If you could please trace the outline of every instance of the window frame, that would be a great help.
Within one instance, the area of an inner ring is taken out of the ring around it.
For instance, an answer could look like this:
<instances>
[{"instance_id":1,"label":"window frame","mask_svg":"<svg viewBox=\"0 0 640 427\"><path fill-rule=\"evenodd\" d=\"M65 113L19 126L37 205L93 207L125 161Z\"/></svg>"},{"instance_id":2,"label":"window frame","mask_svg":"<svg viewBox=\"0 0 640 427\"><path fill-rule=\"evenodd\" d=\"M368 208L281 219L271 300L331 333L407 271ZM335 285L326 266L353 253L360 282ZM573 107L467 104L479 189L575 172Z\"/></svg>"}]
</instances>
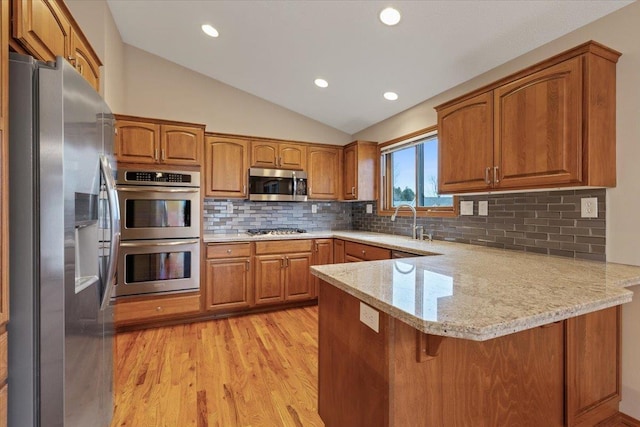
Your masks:
<instances>
[{"instance_id":1,"label":"window frame","mask_svg":"<svg viewBox=\"0 0 640 427\"><path fill-rule=\"evenodd\" d=\"M386 178L392 175L391 166L391 162L387 162L385 157L390 153L383 153L387 147L394 145L401 147L405 145L409 145L413 142L430 136L430 134L437 134L438 130L437 126L430 126L393 139L385 142L378 145L377 149L378 159L378 170L379 188L377 212L382 216L390 216L394 213L395 209L392 205L393 193L392 180ZM459 214L459 207L458 195L453 195L453 206L443 207L416 207L417 216L422 217L457 217ZM411 212L405 209L398 211L398 216L412 216ZM438 151L438 166L439 168L440 152Z\"/></svg>"}]
</instances>

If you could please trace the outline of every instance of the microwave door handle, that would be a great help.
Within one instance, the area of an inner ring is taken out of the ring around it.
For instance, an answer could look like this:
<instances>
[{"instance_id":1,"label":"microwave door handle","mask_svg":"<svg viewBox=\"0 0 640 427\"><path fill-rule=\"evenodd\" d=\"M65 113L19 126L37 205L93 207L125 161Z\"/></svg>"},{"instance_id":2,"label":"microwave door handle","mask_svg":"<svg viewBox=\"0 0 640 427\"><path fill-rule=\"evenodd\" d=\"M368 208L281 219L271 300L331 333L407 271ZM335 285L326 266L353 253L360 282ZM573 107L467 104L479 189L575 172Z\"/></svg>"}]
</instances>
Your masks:
<instances>
[{"instance_id":1,"label":"microwave door handle","mask_svg":"<svg viewBox=\"0 0 640 427\"><path fill-rule=\"evenodd\" d=\"M100 160L100 168L105 182L107 198L109 210L109 215L111 223L111 234L109 254L109 263L105 279L105 288L101 303L101 310L105 310L108 306L113 292L113 281L116 271L117 259L119 250L121 230L120 227L120 215L118 198L113 177L113 173L106 156L101 155Z\"/></svg>"},{"instance_id":2,"label":"microwave door handle","mask_svg":"<svg viewBox=\"0 0 640 427\"><path fill-rule=\"evenodd\" d=\"M297 180L295 174L295 172L293 172L293 178L292 176L293 182L293 193L294 199L297 194Z\"/></svg>"},{"instance_id":3,"label":"microwave door handle","mask_svg":"<svg viewBox=\"0 0 640 427\"><path fill-rule=\"evenodd\" d=\"M141 192L146 193L150 192L171 193L198 193L200 189L196 188L167 188L163 187L161 188L149 186L129 187L119 186L117 191L124 192Z\"/></svg>"}]
</instances>

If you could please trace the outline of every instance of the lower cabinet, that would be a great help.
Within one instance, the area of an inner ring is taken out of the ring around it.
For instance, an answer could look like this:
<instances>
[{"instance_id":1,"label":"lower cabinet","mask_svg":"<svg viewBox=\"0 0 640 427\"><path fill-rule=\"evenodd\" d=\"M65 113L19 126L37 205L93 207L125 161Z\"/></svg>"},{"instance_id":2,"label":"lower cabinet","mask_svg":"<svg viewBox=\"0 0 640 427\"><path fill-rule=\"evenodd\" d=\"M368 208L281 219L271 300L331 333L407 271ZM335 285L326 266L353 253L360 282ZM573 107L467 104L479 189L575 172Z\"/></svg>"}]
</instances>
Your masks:
<instances>
[{"instance_id":1,"label":"lower cabinet","mask_svg":"<svg viewBox=\"0 0 640 427\"><path fill-rule=\"evenodd\" d=\"M290 301L307 300L315 297L309 271L312 261L312 252L313 240L284 240L282 241L264 241L255 243L255 272L254 276L255 304L260 305L276 304Z\"/></svg>"},{"instance_id":2,"label":"lower cabinet","mask_svg":"<svg viewBox=\"0 0 640 427\"><path fill-rule=\"evenodd\" d=\"M314 243L314 248L313 265L325 265L334 263L334 254L335 252L334 239L316 239ZM318 277L311 275L311 279L313 286L313 296L317 298L320 279Z\"/></svg>"},{"instance_id":3,"label":"lower cabinet","mask_svg":"<svg viewBox=\"0 0 640 427\"><path fill-rule=\"evenodd\" d=\"M252 283L251 252L250 243L236 243L232 244L208 244L206 250L206 282L205 286L206 298L206 311L229 311L247 309L252 305Z\"/></svg>"},{"instance_id":4,"label":"lower cabinet","mask_svg":"<svg viewBox=\"0 0 640 427\"><path fill-rule=\"evenodd\" d=\"M115 307L115 322L117 327L138 324L147 324L151 325L165 321L172 321L177 318L186 317L196 314L200 311L200 293L186 293L161 296L151 296L136 298L117 300Z\"/></svg>"},{"instance_id":5,"label":"lower cabinet","mask_svg":"<svg viewBox=\"0 0 640 427\"><path fill-rule=\"evenodd\" d=\"M346 262L345 257L345 241L343 240L338 239L334 239L333 247L334 253L334 263L344 263Z\"/></svg>"},{"instance_id":6,"label":"lower cabinet","mask_svg":"<svg viewBox=\"0 0 640 427\"><path fill-rule=\"evenodd\" d=\"M391 259L391 250L369 245L347 241L344 244L344 253L345 258L344 262L353 262L370 261Z\"/></svg>"}]
</instances>

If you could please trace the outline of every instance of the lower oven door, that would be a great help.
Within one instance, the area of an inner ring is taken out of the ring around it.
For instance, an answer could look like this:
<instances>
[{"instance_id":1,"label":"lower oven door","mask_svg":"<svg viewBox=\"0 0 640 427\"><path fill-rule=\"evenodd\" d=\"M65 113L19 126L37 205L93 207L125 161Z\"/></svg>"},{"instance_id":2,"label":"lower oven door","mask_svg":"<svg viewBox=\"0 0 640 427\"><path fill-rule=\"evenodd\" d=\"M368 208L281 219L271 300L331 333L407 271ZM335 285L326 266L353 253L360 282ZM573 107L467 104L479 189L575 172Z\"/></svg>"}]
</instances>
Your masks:
<instances>
[{"instance_id":1,"label":"lower oven door","mask_svg":"<svg viewBox=\"0 0 640 427\"><path fill-rule=\"evenodd\" d=\"M155 294L194 291L198 290L200 286L200 244L199 239L166 239L162 240L152 240L122 241L120 245L116 291L116 296Z\"/></svg>"}]
</instances>

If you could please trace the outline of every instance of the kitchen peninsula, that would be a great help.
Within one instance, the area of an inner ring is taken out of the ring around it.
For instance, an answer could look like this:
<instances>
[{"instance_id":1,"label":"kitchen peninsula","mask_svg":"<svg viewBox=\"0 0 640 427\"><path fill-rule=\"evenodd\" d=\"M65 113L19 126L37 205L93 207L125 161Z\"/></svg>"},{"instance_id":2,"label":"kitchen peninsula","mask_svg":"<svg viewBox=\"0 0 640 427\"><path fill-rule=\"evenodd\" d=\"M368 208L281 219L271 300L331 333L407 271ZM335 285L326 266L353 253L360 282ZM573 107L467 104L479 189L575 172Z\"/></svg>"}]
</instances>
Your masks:
<instances>
[{"instance_id":1,"label":"kitchen peninsula","mask_svg":"<svg viewBox=\"0 0 640 427\"><path fill-rule=\"evenodd\" d=\"M319 411L327 427L350 425L385 426L447 426L452 425L497 426L559 426L594 425L617 415L620 396L620 305L631 300L632 292L623 288L640 283L640 267L584 261L440 242L420 242L394 236L359 233L356 237L338 233L334 236L433 256L312 267L312 273L321 279L319 290Z\"/></svg>"}]
</instances>

